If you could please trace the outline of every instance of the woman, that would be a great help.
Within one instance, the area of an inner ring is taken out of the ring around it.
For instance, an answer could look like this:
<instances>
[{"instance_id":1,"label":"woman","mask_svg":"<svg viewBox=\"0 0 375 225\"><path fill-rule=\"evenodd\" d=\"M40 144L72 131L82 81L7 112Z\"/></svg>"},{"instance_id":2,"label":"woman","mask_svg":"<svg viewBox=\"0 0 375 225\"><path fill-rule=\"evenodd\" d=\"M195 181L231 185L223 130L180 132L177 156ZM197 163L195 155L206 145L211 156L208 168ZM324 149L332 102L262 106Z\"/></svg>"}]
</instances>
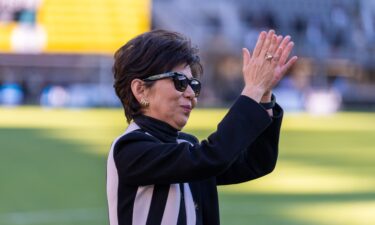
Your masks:
<instances>
[{"instance_id":1,"label":"woman","mask_svg":"<svg viewBox=\"0 0 375 225\"><path fill-rule=\"evenodd\" d=\"M111 225L153 225L159 224L178 225L187 224L214 225L219 224L219 215L217 185L232 184L248 181L266 175L274 169L277 158L279 133L283 111L272 96L272 89L279 81L290 66L297 60L296 56L287 61L293 45L289 37L276 36L274 31L261 32L252 56L247 49L243 48L243 73L245 84L242 93L219 124L216 131L201 143L192 135L180 132L187 122L191 111L196 105L201 86L200 82L197 78L202 71L196 48L191 47L190 41L180 34L161 30L155 30L138 36L127 43L116 52L114 66L115 90L123 105L127 120L130 124L125 133L113 142L108 158L107 177L107 193Z\"/></svg>"}]
</instances>

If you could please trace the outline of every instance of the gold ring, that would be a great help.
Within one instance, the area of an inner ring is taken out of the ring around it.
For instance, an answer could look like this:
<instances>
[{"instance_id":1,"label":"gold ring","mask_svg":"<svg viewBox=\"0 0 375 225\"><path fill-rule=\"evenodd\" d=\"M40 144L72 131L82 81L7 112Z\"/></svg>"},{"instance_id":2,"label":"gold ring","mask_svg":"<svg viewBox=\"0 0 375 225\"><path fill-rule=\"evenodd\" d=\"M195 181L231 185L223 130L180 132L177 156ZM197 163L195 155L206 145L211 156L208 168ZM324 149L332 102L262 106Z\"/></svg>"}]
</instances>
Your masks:
<instances>
[{"instance_id":1,"label":"gold ring","mask_svg":"<svg viewBox=\"0 0 375 225\"><path fill-rule=\"evenodd\" d=\"M272 54L268 53L266 53L265 58L267 60L272 60L274 57Z\"/></svg>"}]
</instances>

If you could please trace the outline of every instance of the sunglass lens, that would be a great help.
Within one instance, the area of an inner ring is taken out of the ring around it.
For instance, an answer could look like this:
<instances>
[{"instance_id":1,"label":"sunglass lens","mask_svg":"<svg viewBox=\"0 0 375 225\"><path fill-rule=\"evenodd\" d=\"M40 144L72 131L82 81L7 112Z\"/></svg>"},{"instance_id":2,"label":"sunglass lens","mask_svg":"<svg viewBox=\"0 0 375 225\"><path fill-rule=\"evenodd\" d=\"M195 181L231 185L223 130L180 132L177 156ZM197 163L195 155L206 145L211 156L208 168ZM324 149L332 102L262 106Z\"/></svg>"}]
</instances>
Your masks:
<instances>
[{"instance_id":1,"label":"sunglass lens","mask_svg":"<svg viewBox=\"0 0 375 225\"><path fill-rule=\"evenodd\" d=\"M176 90L181 91L181 92L185 91L189 83L188 79L184 76L183 75L179 75L173 78L174 82L174 83Z\"/></svg>"},{"instance_id":2,"label":"sunglass lens","mask_svg":"<svg viewBox=\"0 0 375 225\"><path fill-rule=\"evenodd\" d=\"M193 79L190 81L190 85L194 92L196 97L198 97L200 93L201 85L199 81L195 79Z\"/></svg>"},{"instance_id":3,"label":"sunglass lens","mask_svg":"<svg viewBox=\"0 0 375 225\"><path fill-rule=\"evenodd\" d=\"M194 92L196 97L198 97L200 93L201 88L201 84L198 79L193 79L189 80L185 75L179 74L174 77L173 78L174 83L176 90L183 92L186 90L188 85L190 85Z\"/></svg>"}]
</instances>

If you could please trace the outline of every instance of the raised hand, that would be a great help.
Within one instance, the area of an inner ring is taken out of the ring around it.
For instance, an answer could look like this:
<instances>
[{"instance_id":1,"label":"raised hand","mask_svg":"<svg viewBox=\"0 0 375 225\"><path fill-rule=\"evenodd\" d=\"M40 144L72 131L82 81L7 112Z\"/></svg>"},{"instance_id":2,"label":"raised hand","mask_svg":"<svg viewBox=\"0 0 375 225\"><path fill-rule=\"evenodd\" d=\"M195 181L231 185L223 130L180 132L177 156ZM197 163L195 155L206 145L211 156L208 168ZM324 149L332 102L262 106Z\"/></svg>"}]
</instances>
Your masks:
<instances>
[{"instance_id":1,"label":"raised hand","mask_svg":"<svg viewBox=\"0 0 375 225\"><path fill-rule=\"evenodd\" d=\"M272 89L281 79L289 68L296 62L297 58L296 56L292 57L288 62L287 60L294 45L294 43L290 41L290 36L283 37L281 36L276 36L274 31L270 30L269 32L261 32L260 34L252 55L250 54L249 49L243 48L243 74L245 82L245 86L242 94L250 97L259 102L263 95L269 93Z\"/></svg>"}]
</instances>

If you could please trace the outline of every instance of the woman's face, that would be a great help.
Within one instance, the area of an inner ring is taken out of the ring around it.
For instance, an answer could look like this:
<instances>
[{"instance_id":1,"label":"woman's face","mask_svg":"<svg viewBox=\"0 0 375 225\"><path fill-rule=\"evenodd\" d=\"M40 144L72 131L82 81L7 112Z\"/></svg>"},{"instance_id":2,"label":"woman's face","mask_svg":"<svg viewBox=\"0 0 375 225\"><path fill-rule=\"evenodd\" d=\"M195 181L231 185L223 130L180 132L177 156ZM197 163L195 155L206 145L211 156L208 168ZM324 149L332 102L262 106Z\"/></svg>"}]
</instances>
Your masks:
<instances>
[{"instance_id":1,"label":"woman's face","mask_svg":"<svg viewBox=\"0 0 375 225\"><path fill-rule=\"evenodd\" d=\"M144 113L146 115L158 119L167 123L176 129L181 130L186 124L189 117L190 113L195 106L197 101L194 92L190 86L183 92L177 91L174 86L172 78L167 78L155 81L154 85L147 91L146 98L150 104L145 110ZM190 66L181 65L174 68L171 72L177 72L185 74L189 79L193 78Z\"/></svg>"}]
</instances>

